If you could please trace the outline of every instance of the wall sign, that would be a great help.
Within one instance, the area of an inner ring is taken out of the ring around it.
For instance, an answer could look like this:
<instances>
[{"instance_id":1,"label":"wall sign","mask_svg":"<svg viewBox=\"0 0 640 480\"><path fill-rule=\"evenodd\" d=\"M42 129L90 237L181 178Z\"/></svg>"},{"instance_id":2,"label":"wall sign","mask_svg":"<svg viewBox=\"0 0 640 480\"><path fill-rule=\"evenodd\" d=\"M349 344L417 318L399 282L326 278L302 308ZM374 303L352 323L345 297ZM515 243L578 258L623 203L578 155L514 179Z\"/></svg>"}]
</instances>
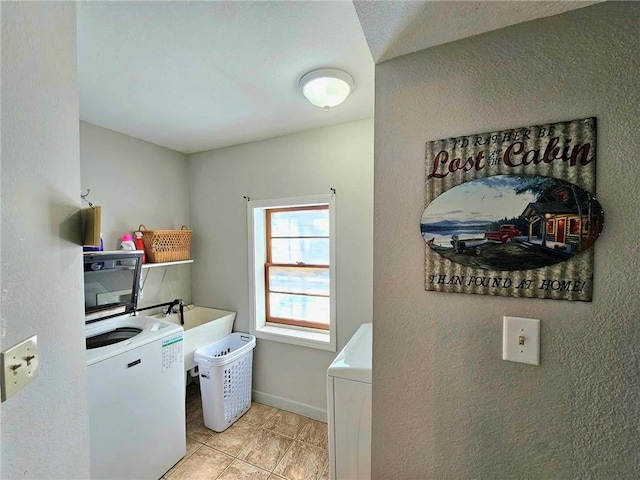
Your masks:
<instances>
[{"instance_id":1,"label":"wall sign","mask_svg":"<svg viewBox=\"0 0 640 480\"><path fill-rule=\"evenodd\" d=\"M426 206L420 222L421 233L427 245L425 263L425 290L432 291L571 300L592 301L593 282L593 244L603 228L605 214L596 198L596 118L577 120L426 142Z\"/></svg>"}]
</instances>

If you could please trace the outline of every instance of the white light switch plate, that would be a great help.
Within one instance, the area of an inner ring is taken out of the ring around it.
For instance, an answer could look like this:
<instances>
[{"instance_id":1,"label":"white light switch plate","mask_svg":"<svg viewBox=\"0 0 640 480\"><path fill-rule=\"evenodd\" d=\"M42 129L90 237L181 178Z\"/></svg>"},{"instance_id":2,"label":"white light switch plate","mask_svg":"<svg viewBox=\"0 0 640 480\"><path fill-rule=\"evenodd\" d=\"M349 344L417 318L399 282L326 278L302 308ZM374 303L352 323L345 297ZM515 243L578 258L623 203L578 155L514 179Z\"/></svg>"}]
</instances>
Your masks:
<instances>
[{"instance_id":1,"label":"white light switch plate","mask_svg":"<svg viewBox=\"0 0 640 480\"><path fill-rule=\"evenodd\" d=\"M39 355L37 349L37 336L35 335L2 352L0 359L2 367L1 396L1 400L4 401L23 387L38 375Z\"/></svg>"},{"instance_id":2,"label":"white light switch plate","mask_svg":"<svg viewBox=\"0 0 640 480\"><path fill-rule=\"evenodd\" d=\"M504 316L503 319L503 360L518 362L535 365L540 365L540 320L538 319Z\"/></svg>"}]
</instances>

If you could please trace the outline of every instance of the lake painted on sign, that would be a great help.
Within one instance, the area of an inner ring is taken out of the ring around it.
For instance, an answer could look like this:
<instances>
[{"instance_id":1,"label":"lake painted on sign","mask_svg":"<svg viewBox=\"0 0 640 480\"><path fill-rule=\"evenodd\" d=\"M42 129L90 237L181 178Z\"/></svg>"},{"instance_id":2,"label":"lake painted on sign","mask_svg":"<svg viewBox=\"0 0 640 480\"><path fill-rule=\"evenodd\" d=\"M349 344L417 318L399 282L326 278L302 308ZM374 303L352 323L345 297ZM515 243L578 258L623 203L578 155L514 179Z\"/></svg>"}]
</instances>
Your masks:
<instances>
[{"instance_id":1,"label":"lake painted on sign","mask_svg":"<svg viewBox=\"0 0 640 480\"><path fill-rule=\"evenodd\" d=\"M604 224L604 211L594 195L573 184L554 178L532 175L498 175L474 180L453 187L434 199L424 210L420 224L421 234L431 249L451 261L465 265L473 265L484 269L520 270L544 267L564 261L589 248L599 236ZM513 247L495 249L497 245L508 245ZM472 262L470 256L483 257Z\"/></svg>"},{"instance_id":2,"label":"lake painted on sign","mask_svg":"<svg viewBox=\"0 0 640 480\"><path fill-rule=\"evenodd\" d=\"M451 229L449 230L440 230L434 231L424 230L422 235L426 242L436 245L447 247L452 247L451 240L452 242L452 236L457 235L462 239L483 238L485 230L467 229Z\"/></svg>"}]
</instances>

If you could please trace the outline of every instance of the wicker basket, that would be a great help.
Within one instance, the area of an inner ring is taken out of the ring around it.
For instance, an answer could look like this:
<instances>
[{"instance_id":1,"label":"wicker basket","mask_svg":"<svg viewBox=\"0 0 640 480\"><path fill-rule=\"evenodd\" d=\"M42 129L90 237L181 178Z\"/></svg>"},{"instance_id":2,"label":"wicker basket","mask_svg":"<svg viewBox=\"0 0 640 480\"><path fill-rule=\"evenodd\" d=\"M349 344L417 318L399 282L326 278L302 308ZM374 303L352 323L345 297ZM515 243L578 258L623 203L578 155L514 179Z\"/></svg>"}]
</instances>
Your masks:
<instances>
[{"instance_id":1,"label":"wicker basket","mask_svg":"<svg viewBox=\"0 0 640 480\"><path fill-rule=\"evenodd\" d=\"M150 263L159 263L186 260L190 260L190 250L192 231L185 226L180 230L147 230L144 225L140 225L139 230L143 235L143 240L147 261Z\"/></svg>"}]
</instances>

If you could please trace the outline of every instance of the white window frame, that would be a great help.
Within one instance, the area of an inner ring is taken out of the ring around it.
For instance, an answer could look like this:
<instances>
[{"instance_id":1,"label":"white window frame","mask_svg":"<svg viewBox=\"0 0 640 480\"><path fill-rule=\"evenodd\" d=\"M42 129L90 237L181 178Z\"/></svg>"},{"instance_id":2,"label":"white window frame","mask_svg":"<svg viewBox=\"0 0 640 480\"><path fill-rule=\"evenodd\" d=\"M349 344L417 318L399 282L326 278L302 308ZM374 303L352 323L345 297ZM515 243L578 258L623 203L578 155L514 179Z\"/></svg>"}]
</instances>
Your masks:
<instances>
[{"instance_id":1,"label":"white window frame","mask_svg":"<svg viewBox=\"0 0 640 480\"><path fill-rule=\"evenodd\" d=\"M335 352L337 343L336 318L336 229L335 194L266 200L254 200L247 202L248 236L249 301L250 333L258 338L325 350ZM328 205L329 211L330 239L330 315L329 330L325 330L270 323L266 322L264 265L266 261L266 210L274 208L287 208L318 205Z\"/></svg>"}]
</instances>

